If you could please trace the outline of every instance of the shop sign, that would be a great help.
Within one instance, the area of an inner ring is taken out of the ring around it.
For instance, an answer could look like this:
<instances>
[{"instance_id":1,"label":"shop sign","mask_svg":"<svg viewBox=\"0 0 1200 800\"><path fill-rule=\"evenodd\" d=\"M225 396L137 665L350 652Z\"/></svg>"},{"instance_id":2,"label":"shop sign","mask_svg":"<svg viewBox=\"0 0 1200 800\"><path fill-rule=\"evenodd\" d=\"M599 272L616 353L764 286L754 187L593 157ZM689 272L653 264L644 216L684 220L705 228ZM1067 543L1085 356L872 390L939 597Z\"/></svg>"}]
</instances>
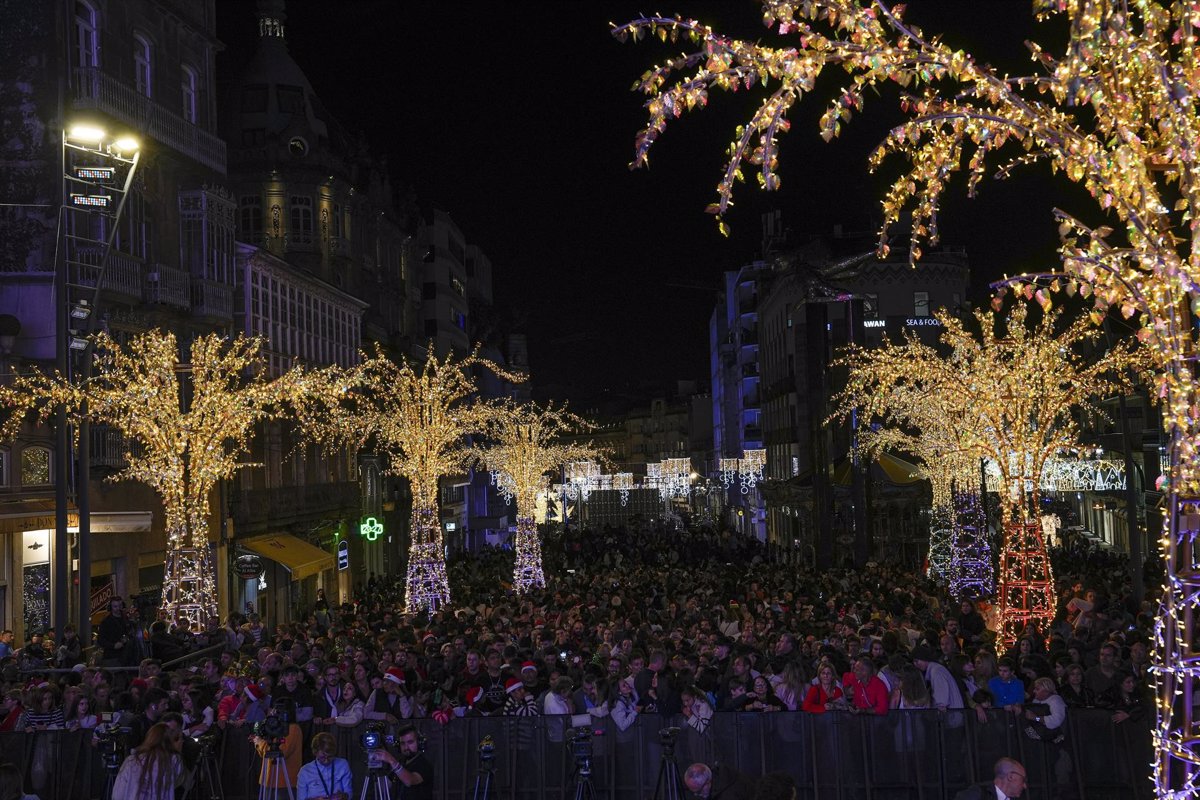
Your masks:
<instances>
[{"instance_id":1,"label":"shop sign","mask_svg":"<svg viewBox=\"0 0 1200 800\"><path fill-rule=\"evenodd\" d=\"M107 609L109 602L114 596L114 583L110 581L92 592L90 599L90 608L89 615L95 615Z\"/></svg>"},{"instance_id":2,"label":"shop sign","mask_svg":"<svg viewBox=\"0 0 1200 800\"><path fill-rule=\"evenodd\" d=\"M349 548L348 541L343 540L338 543L337 554L337 567L340 572L349 568Z\"/></svg>"},{"instance_id":3,"label":"shop sign","mask_svg":"<svg viewBox=\"0 0 1200 800\"><path fill-rule=\"evenodd\" d=\"M251 579L259 577L265 568L262 561L258 556L250 555L243 555L236 558L234 564L234 570L236 575L242 579Z\"/></svg>"}]
</instances>

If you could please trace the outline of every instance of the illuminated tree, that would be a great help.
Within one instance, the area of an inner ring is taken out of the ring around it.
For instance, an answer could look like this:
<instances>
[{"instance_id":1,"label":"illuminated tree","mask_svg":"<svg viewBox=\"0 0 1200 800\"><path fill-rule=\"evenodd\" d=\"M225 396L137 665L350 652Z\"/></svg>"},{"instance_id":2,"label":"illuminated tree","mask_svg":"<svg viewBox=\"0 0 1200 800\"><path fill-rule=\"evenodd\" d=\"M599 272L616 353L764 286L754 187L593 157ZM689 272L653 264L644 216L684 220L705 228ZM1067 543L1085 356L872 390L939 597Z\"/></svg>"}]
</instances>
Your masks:
<instances>
[{"instance_id":1,"label":"illuminated tree","mask_svg":"<svg viewBox=\"0 0 1200 800\"><path fill-rule=\"evenodd\" d=\"M515 542L514 588L519 594L545 586L540 542L534 516L538 495L548 488L548 473L567 463L596 459L601 454L590 445L562 443L562 436L589 428L585 421L562 408L540 407L532 403L524 404L506 403L495 410L485 429L488 446L477 451L478 462L493 473L499 489L516 503L517 527Z\"/></svg>"},{"instance_id":2,"label":"illuminated tree","mask_svg":"<svg viewBox=\"0 0 1200 800\"><path fill-rule=\"evenodd\" d=\"M779 48L729 39L690 19L647 17L613 29L619 39L654 37L692 42L691 51L647 72L634 87L648 95L649 124L639 136L634 164L640 166L669 119L706 103L709 90L771 86L749 123L738 129L712 210L721 220L745 162L758 167L761 186L777 188L778 135L788 129L787 113L829 64L850 76L821 121L821 135L829 141L869 93L892 81L906 88L899 105L911 118L892 129L870 160L873 167L891 152L907 157L911 167L894 182L884 201L885 227L912 209L913 259L920 256L920 241L938 242L937 210L942 193L954 174L965 171L971 194L989 169L1007 177L1015 166L1043 164L1089 192L1100 215L1117 221L1119 232L1055 208L1060 225L1062 273L1027 276L1013 288L1048 304L1057 290L1093 300L1097 320L1112 306L1141 325L1140 336L1153 355L1171 459L1164 487L1168 511L1160 544L1168 577L1156 626L1154 661L1158 678L1155 781L1159 797L1195 797L1200 790L1200 743L1190 695L1200 667L1200 553L1193 547L1200 525L1200 406L1192 330L1200 308L1200 248L1195 235L1200 219L1200 118L1197 113L1200 80L1196 49L1200 9L1187 0L1032 0L1039 19L1061 15L1069 24L1066 44L1060 57L1030 44L1038 75L1005 76L901 19L901 6L878 0L764 0L763 20L779 34L796 34Z\"/></svg>"},{"instance_id":3,"label":"illuminated tree","mask_svg":"<svg viewBox=\"0 0 1200 800\"><path fill-rule=\"evenodd\" d=\"M995 462L1001 475L1000 496L1005 532L1000 568L1000 609L1003 637L1011 642L1030 620L1046 626L1056 610L1053 581L1037 514L1039 489L1046 462L1060 450L1077 444L1079 433L1075 410L1092 411L1092 399L1130 390L1126 367L1135 361L1129 346L1120 344L1097 356L1093 354L1100 330L1083 318L1062 326L1060 313L1050 309L1037 323L1027 321L1028 304L1018 303L1002 321L994 312L976 312L979 333L971 332L960 319L939 312L946 357L910 333L902 344L887 343L876 349L853 349L845 359L851 366L850 380L840 396L842 405L859 403L866 412L885 417L935 434L935 442L913 446L932 448L935 458L949 458L961 453ZM960 463L950 475L966 475Z\"/></svg>"},{"instance_id":4,"label":"illuminated tree","mask_svg":"<svg viewBox=\"0 0 1200 800\"><path fill-rule=\"evenodd\" d=\"M423 363L395 362L378 352L359 366L352 387L330 406L302 419L306 426L317 431L326 445L346 443L361 447L371 439L389 458L389 471L408 479L412 492L411 539L406 580L406 608L411 613L421 610L434 611L451 603L451 596L445 569L444 547L438 512L438 485L441 477L466 472L473 458L469 437L485 430L497 407L480 399L473 369L484 368L515 384L525 379L479 356L477 351L464 358L438 358L431 346Z\"/></svg>"},{"instance_id":5,"label":"illuminated tree","mask_svg":"<svg viewBox=\"0 0 1200 800\"><path fill-rule=\"evenodd\" d=\"M260 368L261 339L239 337L233 340L214 334L199 337L190 344L190 359L183 362L173 333L152 331L134 337L123 347L101 333L95 338L95 376L77 385L56 374L19 375L0 392L2 404L21 412L35 410L44 422L55 405L62 404L75 419L85 417L120 431L129 443L124 457L128 465L112 479L141 481L156 491L163 503L167 542L162 604L171 619L185 617L198 626L205 626L217 616L216 575L209 549L208 525L212 492L218 481L232 477L242 466L254 427L333 391L339 372L332 368L316 371L294 368L271 380ZM6 432L11 433L24 414L18 413L8 419Z\"/></svg>"}]
</instances>

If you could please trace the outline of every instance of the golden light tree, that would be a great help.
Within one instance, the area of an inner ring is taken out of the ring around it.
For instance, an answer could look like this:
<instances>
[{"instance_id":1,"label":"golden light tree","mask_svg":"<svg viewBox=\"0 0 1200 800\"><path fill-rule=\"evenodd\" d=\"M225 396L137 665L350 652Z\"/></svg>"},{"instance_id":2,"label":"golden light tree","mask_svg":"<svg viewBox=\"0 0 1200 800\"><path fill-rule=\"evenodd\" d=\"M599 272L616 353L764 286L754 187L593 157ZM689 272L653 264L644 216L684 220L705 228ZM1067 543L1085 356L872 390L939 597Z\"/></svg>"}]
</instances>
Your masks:
<instances>
[{"instance_id":1,"label":"golden light tree","mask_svg":"<svg viewBox=\"0 0 1200 800\"><path fill-rule=\"evenodd\" d=\"M852 349L844 360L851 366L849 382L838 398L844 406L857 402L865 411L918 427L924 422L935 432L941 418L957 428L942 447L995 462L1001 475L1000 504L1005 527L999 577L999 607L1003 639L1012 642L1031 621L1046 629L1056 610L1053 580L1037 513L1039 489L1046 462L1061 450L1078 444L1079 431L1076 411L1095 412L1094 400L1130 390L1127 367L1137 362L1130 344L1124 342L1096 355L1096 344L1102 332L1083 317L1062 325L1062 314L1051 308L1035 322L1027 319L1028 303L1017 303L1005 318L991 311L975 313L978 332L968 329L962 320L939 311L945 356L910 333L900 345L887 341L876 349Z\"/></svg>"},{"instance_id":2,"label":"golden light tree","mask_svg":"<svg viewBox=\"0 0 1200 800\"><path fill-rule=\"evenodd\" d=\"M312 371L296 367L271 380L261 369L262 339L241 337L231 340L213 333L193 340L186 362L172 333L155 330L135 336L123 347L104 334L95 336L95 371L88 381L74 384L58 374L17 375L11 384L0 389L0 403L17 411L5 423L10 434L27 411L35 411L44 422L56 405L65 405L69 417L88 419L118 429L130 444L124 456L128 466L113 476L114 480L139 480L154 489L163 503L167 543L163 585L163 606L172 620L185 617L201 628L217 616L216 575L209 548L208 524L212 493L218 481L232 477L242 466L256 424L280 417L322 395L334 392L339 372L334 368Z\"/></svg>"},{"instance_id":3,"label":"golden light tree","mask_svg":"<svg viewBox=\"0 0 1200 800\"><path fill-rule=\"evenodd\" d=\"M441 477L466 472L473 458L469 437L483 432L497 411L497 406L480 398L474 370L486 369L515 384L524 380L524 376L507 371L479 355L477 350L462 358L438 358L431 345L423 362L393 361L380 352L360 363L350 389L337 398L334 405L307 413L301 421L328 445L348 444L360 447L372 440L389 459L388 470L409 480L412 495L411 534L406 581L406 608L411 614L419 610L434 611L452 602L445 566L444 546L438 511L438 485Z\"/></svg>"},{"instance_id":4,"label":"golden light tree","mask_svg":"<svg viewBox=\"0 0 1200 800\"><path fill-rule=\"evenodd\" d=\"M564 436L591 428L583 419L561 408L541 407L533 403L508 402L498 407L486 426L484 434L489 443L475 452L478 463L491 472L499 489L516 503L517 529L514 542L515 558L513 584L516 591L522 594L545 585L540 540L535 521L537 497L548 488L550 472L570 462L593 461L602 457L601 452L590 445L562 442Z\"/></svg>"},{"instance_id":5,"label":"golden light tree","mask_svg":"<svg viewBox=\"0 0 1200 800\"><path fill-rule=\"evenodd\" d=\"M1200 416L1193 330L1200 308L1200 247L1195 236L1200 219L1200 115L1200 67L1196 53L1200 9L1190 0L1031 0L1037 18L1066 20L1067 38L1058 55L1030 43L1034 75L1005 76L951 45L949 37L931 36L902 20L902 6L880 0L764 0L763 22L786 39L776 46L727 38L691 19L647 17L613 28L619 39L655 37L690 43L690 50L647 72L634 87L648 95L649 122L638 138L634 165L645 164L647 151L671 119L706 103L710 90L770 86L750 121L737 130L713 207L720 224L744 165L754 166L765 189L778 188L778 135L788 129L787 113L829 65L848 75L821 121L821 136L833 139L870 92L892 83L904 88L899 107L910 119L892 129L870 160L872 167L894 152L911 165L892 185L884 201L885 229L909 209L913 215L911 257L919 258L921 241L938 241L937 211L944 190L954 175L965 172L970 194L990 170L1007 177L1016 166L1042 164L1089 192L1099 221L1088 224L1075 215L1055 208L1061 236L1062 272L1027 276L1015 289L1050 303L1054 292L1076 293L1094 302L1098 319L1112 306L1141 326L1140 336L1152 352L1170 457L1164 485L1168 505L1160 545L1166 568L1166 585L1155 631L1154 672L1158 677L1155 782L1159 797L1193 797L1200 793L1200 726L1192 702L1193 685L1200 676L1200 553L1193 545L1200 531Z\"/></svg>"}]
</instances>

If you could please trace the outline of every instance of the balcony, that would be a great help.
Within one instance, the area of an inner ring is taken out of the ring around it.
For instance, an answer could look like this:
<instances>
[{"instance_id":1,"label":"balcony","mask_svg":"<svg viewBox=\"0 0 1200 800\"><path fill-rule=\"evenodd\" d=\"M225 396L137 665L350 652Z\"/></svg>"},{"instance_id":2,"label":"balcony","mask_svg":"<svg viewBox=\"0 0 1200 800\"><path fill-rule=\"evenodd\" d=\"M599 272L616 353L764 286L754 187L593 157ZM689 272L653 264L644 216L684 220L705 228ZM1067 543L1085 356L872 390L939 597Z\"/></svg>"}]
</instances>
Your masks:
<instances>
[{"instance_id":1,"label":"balcony","mask_svg":"<svg viewBox=\"0 0 1200 800\"><path fill-rule=\"evenodd\" d=\"M148 135L167 147L177 151L223 175L226 173L226 147L223 140L169 111L156 101L141 94L132 86L94 67L75 69L74 106L78 109L94 109L111 116Z\"/></svg>"},{"instance_id":2,"label":"balcony","mask_svg":"<svg viewBox=\"0 0 1200 800\"><path fill-rule=\"evenodd\" d=\"M124 469L128 464L126 456L128 452L139 456L142 448L136 443L131 441L119 430L106 425L95 425L90 428L91 437L90 466L117 470Z\"/></svg>"},{"instance_id":3,"label":"balcony","mask_svg":"<svg viewBox=\"0 0 1200 800\"><path fill-rule=\"evenodd\" d=\"M113 249L109 255L102 280L102 291L107 295L129 302L140 302L142 298L142 277L144 262L138 257ZM86 246L76 248L71 281L79 286L95 287L105 248L101 246Z\"/></svg>"},{"instance_id":4,"label":"balcony","mask_svg":"<svg viewBox=\"0 0 1200 800\"><path fill-rule=\"evenodd\" d=\"M272 530L278 531L291 525L309 523L322 519L355 518L359 516L361 504L361 491L358 481L350 481L232 492L229 500L230 512L239 537Z\"/></svg>"},{"instance_id":5,"label":"balcony","mask_svg":"<svg viewBox=\"0 0 1200 800\"><path fill-rule=\"evenodd\" d=\"M190 298L191 278L188 272L161 264L152 264L147 267L144 288L144 301L148 304L160 304L185 309L190 308Z\"/></svg>"},{"instance_id":6,"label":"balcony","mask_svg":"<svg viewBox=\"0 0 1200 800\"><path fill-rule=\"evenodd\" d=\"M191 278L191 308L193 316L218 322L231 322L233 318L232 295L232 286L207 279Z\"/></svg>"}]
</instances>

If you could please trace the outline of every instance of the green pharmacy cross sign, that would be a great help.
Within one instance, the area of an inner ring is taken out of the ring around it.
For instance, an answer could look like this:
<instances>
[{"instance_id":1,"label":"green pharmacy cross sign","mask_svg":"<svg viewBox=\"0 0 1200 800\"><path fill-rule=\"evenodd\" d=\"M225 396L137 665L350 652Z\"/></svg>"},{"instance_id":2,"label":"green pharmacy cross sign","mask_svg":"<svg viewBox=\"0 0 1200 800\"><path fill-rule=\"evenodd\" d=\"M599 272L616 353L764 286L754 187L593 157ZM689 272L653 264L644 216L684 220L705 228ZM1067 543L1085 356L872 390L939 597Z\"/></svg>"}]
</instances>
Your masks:
<instances>
[{"instance_id":1,"label":"green pharmacy cross sign","mask_svg":"<svg viewBox=\"0 0 1200 800\"><path fill-rule=\"evenodd\" d=\"M369 541L373 542L384 532L384 527L382 522L373 517L366 517L359 526L360 534Z\"/></svg>"}]
</instances>

